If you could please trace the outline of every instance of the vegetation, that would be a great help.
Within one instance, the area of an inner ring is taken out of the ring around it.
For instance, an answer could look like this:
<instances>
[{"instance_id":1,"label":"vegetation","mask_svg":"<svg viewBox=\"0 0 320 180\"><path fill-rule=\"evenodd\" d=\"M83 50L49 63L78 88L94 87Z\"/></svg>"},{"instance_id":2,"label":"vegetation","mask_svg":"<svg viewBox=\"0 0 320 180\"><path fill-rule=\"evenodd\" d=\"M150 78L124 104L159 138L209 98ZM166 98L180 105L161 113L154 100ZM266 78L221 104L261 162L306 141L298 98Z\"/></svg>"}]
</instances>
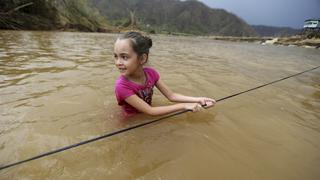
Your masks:
<instances>
[{"instance_id":1,"label":"vegetation","mask_svg":"<svg viewBox=\"0 0 320 180\"><path fill-rule=\"evenodd\" d=\"M84 31L101 31L106 32L130 29L137 29L154 33L183 34L210 35L247 36L255 36L256 34L254 30L242 20L235 16L221 9L212 9L200 2L193 0L186 1L174 0L49 0L2 0L0 3L1 10L0 11L0 28L5 29L30 29L51 30L60 29L58 30L74 29Z\"/></svg>"},{"instance_id":2,"label":"vegetation","mask_svg":"<svg viewBox=\"0 0 320 180\"><path fill-rule=\"evenodd\" d=\"M200 2L192 0L187 1L171 0L92 0L92 5L99 9L101 14L107 17L112 25L121 28L126 28L133 25L145 31L167 33L180 33L202 35L216 35L239 36L253 36L257 35L255 31L241 19L236 16L221 9L212 9Z\"/></svg>"},{"instance_id":3,"label":"vegetation","mask_svg":"<svg viewBox=\"0 0 320 180\"><path fill-rule=\"evenodd\" d=\"M303 31L300 29L295 29L287 27L273 27L267 26L260 25L256 26L252 26L257 33L261 36L266 37L287 37L297 35L301 33Z\"/></svg>"},{"instance_id":4,"label":"vegetation","mask_svg":"<svg viewBox=\"0 0 320 180\"><path fill-rule=\"evenodd\" d=\"M39 28L48 29L56 23L56 9L52 8L46 3L40 0L31 1L21 0L4 0L0 2L0 7L4 7L0 11L0 24L1 28L8 29L32 29ZM40 18L36 17L38 16L43 16Z\"/></svg>"},{"instance_id":5,"label":"vegetation","mask_svg":"<svg viewBox=\"0 0 320 180\"><path fill-rule=\"evenodd\" d=\"M99 14L98 10L89 6L87 0L49 0L51 1L43 0L2 0L0 3L0 7L4 7L0 11L0 28L5 29L23 29L40 30L71 29L75 29L83 31L102 31L108 27L105 18Z\"/></svg>"},{"instance_id":6,"label":"vegetation","mask_svg":"<svg viewBox=\"0 0 320 180\"><path fill-rule=\"evenodd\" d=\"M213 9L198 1L194 0L181 1L179 0L0 0L0 29L57 30L74 30L98 32L110 32L134 29L145 31L152 33L160 33L182 35L200 35L223 36L251 37L254 36L285 36L297 34L298 30L294 30L289 28L279 28L263 26L250 26L241 19L234 15L221 9Z\"/></svg>"}]
</instances>

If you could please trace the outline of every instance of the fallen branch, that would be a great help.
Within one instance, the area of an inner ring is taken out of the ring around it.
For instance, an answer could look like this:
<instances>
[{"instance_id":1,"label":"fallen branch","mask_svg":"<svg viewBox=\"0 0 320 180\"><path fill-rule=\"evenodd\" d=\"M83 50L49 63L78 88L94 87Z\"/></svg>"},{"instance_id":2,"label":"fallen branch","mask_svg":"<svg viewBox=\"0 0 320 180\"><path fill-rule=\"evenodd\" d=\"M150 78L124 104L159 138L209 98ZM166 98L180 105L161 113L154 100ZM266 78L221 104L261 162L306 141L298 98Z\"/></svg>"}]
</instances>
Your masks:
<instances>
[{"instance_id":1,"label":"fallen branch","mask_svg":"<svg viewBox=\"0 0 320 180\"><path fill-rule=\"evenodd\" d=\"M1 14L10 14L16 11L18 11L18 10L23 8L34 4L33 2L30 2L16 7L15 8L4 13Z\"/></svg>"}]
</instances>

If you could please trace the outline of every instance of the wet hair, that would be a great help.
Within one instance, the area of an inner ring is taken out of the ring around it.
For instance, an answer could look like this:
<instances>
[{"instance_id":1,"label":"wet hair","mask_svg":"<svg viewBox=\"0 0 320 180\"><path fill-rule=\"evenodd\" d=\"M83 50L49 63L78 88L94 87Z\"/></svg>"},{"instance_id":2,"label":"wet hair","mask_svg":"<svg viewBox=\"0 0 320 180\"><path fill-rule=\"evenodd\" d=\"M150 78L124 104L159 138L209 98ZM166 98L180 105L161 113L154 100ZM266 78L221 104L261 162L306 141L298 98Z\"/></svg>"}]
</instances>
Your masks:
<instances>
[{"instance_id":1,"label":"wet hair","mask_svg":"<svg viewBox=\"0 0 320 180\"><path fill-rule=\"evenodd\" d=\"M118 39L122 40L125 39L129 39L131 43L131 46L136 53L140 56L144 54L147 54L147 56L149 55L149 51L152 46L152 40L150 37L142 35L141 33L137 32L130 31L132 32L128 32L120 36Z\"/></svg>"}]
</instances>

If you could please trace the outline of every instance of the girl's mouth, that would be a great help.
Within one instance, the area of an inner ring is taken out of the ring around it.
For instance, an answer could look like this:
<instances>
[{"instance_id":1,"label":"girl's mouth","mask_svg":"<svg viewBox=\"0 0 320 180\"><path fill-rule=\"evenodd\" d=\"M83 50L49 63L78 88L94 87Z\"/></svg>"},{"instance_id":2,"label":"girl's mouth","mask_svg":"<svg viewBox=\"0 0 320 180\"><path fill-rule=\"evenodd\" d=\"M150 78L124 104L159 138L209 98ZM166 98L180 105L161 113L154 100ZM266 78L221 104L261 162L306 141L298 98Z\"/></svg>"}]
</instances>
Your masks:
<instances>
[{"instance_id":1,"label":"girl's mouth","mask_svg":"<svg viewBox=\"0 0 320 180\"><path fill-rule=\"evenodd\" d=\"M118 68L120 72L122 72L126 71L126 68Z\"/></svg>"}]
</instances>

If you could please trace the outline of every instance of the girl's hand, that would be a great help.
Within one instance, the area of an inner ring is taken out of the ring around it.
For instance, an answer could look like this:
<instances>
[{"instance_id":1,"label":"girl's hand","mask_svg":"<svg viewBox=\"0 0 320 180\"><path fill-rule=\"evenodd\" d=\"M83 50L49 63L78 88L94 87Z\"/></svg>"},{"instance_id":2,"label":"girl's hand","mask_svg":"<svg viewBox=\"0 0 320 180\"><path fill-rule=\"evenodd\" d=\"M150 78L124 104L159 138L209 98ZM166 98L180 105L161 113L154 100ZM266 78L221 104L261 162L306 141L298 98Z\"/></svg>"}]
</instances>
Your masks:
<instances>
[{"instance_id":1,"label":"girl's hand","mask_svg":"<svg viewBox=\"0 0 320 180\"><path fill-rule=\"evenodd\" d=\"M189 110L193 112L197 112L201 110L202 109L203 109L201 105L198 103L182 103L184 104L184 108L187 110Z\"/></svg>"},{"instance_id":2,"label":"girl's hand","mask_svg":"<svg viewBox=\"0 0 320 180\"><path fill-rule=\"evenodd\" d=\"M209 107L214 106L216 102L214 99L205 97L199 97L198 103L199 102L202 106Z\"/></svg>"}]
</instances>

